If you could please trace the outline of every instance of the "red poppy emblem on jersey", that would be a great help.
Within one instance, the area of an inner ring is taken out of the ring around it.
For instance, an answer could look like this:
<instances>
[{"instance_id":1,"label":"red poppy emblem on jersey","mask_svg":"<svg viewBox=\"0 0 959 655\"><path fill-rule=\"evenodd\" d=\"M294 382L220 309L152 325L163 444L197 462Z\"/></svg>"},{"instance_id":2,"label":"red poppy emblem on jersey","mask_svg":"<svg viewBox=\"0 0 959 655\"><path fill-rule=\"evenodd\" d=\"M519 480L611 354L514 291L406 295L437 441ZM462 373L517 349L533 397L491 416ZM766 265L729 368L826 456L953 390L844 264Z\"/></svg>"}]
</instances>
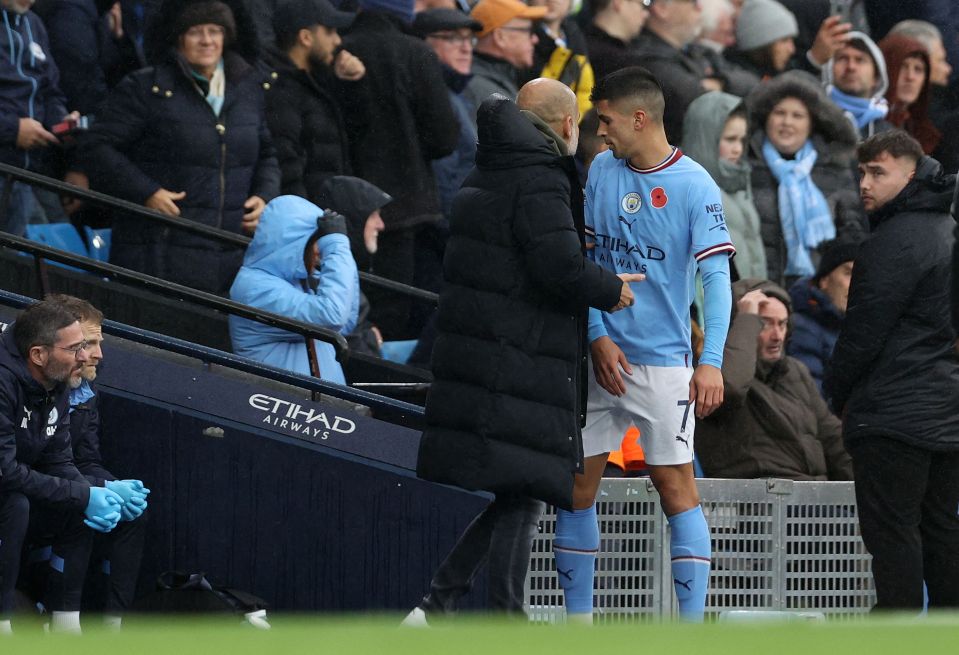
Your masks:
<instances>
[{"instance_id":1,"label":"red poppy emblem on jersey","mask_svg":"<svg viewBox=\"0 0 959 655\"><path fill-rule=\"evenodd\" d=\"M668 197L665 191L662 187L654 187L650 193L650 200L653 207L658 209L664 207L668 202Z\"/></svg>"}]
</instances>

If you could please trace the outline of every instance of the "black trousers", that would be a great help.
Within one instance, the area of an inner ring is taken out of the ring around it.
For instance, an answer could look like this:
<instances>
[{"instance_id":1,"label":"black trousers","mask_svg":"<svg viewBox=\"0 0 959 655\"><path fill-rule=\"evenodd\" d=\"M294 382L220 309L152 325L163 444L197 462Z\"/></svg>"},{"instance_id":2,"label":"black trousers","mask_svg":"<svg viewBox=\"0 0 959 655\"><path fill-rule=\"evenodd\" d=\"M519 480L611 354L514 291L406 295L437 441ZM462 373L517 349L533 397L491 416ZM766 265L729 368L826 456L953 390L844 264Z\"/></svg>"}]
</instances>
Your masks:
<instances>
[{"instance_id":1,"label":"black trousers","mask_svg":"<svg viewBox=\"0 0 959 655\"><path fill-rule=\"evenodd\" d=\"M120 615L132 604L135 595L142 557L147 525L147 512L133 521L121 521L111 532L104 534L98 533L95 537L91 569L98 572L100 579L93 585L87 585L87 591L97 587L99 597L94 600L94 605L109 614Z\"/></svg>"},{"instance_id":2,"label":"black trousers","mask_svg":"<svg viewBox=\"0 0 959 655\"><path fill-rule=\"evenodd\" d=\"M49 611L79 611L84 582L93 544L94 532L83 523L84 514L81 510L54 508L31 503L24 495L13 491L0 495L0 618L8 618L13 609L14 591L20 569L21 554L25 543L39 543L52 544L52 552L41 601Z\"/></svg>"},{"instance_id":3,"label":"black trousers","mask_svg":"<svg viewBox=\"0 0 959 655\"><path fill-rule=\"evenodd\" d=\"M930 608L959 608L959 452L944 452L921 449L887 437L870 435L851 443L849 450L853 460L859 519L864 542L873 559L872 565L877 594L877 610L921 610L923 606L923 581L928 591Z\"/></svg>"},{"instance_id":4,"label":"black trousers","mask_svg":"<svg viewBox=\"0 0 959 655\"><path fill-rule=\"evenodd\" d=\"M452 550L434 574L429 593L419 606L428 614L447 614L455 611L457 600L471 589L476 575L484 564L488 564L488 578L489 608L493 611L524 615L524 588L529 565L532 543L537 532L539 520L545 507L541 501L525 497L509 496L498 496L468 526Z\"/></svg>"}]
</instances>

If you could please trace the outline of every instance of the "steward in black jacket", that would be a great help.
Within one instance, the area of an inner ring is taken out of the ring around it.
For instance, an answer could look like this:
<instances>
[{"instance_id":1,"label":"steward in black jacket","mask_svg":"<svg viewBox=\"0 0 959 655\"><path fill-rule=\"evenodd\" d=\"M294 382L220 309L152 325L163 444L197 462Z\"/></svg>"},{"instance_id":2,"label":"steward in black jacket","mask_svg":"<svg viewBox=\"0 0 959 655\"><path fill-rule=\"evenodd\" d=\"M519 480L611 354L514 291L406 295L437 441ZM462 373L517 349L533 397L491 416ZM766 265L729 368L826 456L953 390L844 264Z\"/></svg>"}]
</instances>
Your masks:
<instances>
[{"instance_id":1,"label":"steward in black jacket","mask_svg":"<svg viewBox=\"0 0 959 655\"><path fill-rule=\"evenodd\" d=\"M861 190L867 199L872 235L861 247L854 266L845 321L837 341L824 385L825 394L843 417L843 437L853 462L856 485L857 512L864 543L871 555L878 609L920 611L924 604L923 582L928 591L928 608L959 608L959 516L955 513L959 500L959 355L954 351L957 334L952 324L949 298L955 219L948 213L957 175L945 175L937 160L923 156L920 144L899 129L871 136L860 147ZM900 192L883 204L878 203L898 188ZM916 161L915 170L902 164Z\"/></svg>"},{"instance_id":2,"label":"steward in black jacket","mask_svg":"<svg viewBox=\"0 0 959 655\"><path fill-rule=\"evenodd\" d=\"M547 125L503 96L493 94L478 110L478 149L475 167L454 199L437 325L439 333L433 352L433 382L426 408L427 426L420 445L418 476L471 489L534 497L564 508L572 507L573 476L582 461L581 430L585 409L586 306L609 309L618 303L623 281L584 257L583 196L572 157L565 155L566 145Z\"/></svg>"},{"instance_id":3,"label":"steward in black jacket","mask_svg":"<svg viewBox=\"0 0 959 655\"><path fill-rule=\"evenodd\" d=\"M181 218L236 233L241 232L245 202L254 195L269 203L279 192L280 175L266 121L264 92L268 92L273 78L257 63L256 32L243 2L232 0L226 2L235 18L236 40L227 35L222 60L225 76L222 105L217 113L205 97L212 83L197 77L175 48L182 31L181 16L193 7L218 5L222 3L169 0L162 5L152 27L151 59L156 65L132 73L119 84L101 108L97 122L80 141L81 163L95 189L142 205L159 189L186 194L176 202ZM115 218L110 262L208 292L226 293L242 261L244 250L142 219Z\"/></svg>"},{"instance_id":4,"label":"steward in black jacket","mask_svg":"<svg viewBox=\"0 0 959 655\"><path fill-rule=\"evenodd\" d=\"M862 246L855 262L845 321L836 344L824 388L837 413L845 408L844 437L848 446L862 435L882 434L921 449L959 451L959 358L954 351L956 332L951 323L949 296L952 252L956 222L949 213L957 176L944 174L938 162L926 156L918 162L914 179L892 200L869 215L872 234Z\"/></svg>"}]
</instances>

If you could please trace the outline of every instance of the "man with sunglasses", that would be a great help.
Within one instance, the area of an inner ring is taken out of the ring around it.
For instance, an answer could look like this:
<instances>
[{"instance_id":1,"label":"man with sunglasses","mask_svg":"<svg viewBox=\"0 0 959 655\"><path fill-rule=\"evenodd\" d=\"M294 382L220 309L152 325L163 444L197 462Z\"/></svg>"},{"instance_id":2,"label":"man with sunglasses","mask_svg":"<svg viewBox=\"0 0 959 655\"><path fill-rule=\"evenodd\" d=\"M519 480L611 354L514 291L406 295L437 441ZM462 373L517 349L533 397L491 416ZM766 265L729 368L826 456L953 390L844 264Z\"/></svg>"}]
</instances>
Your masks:
<instances>
[{"instance_id":1,"label":"man with sunglasses","mask_svg":"<svg viewBox=\"0 0 959 655\"><path fill-rule=\"evenodd\" d=\"M531 7L518 0L481 0L472 9L471 16L482 25L475 48L471 72L473 76L466 88L465 94L473 106L475 119L475 110L494 92L515 100L519 89L519 73L533 66L534 47L538 40L534 32L534 21L542 19L547 11L547 7Z\"/></svg>"},{"instance_id":2,"label":"man with sunglasses","mask_svg":"<svg viewBox=\"0 0 959 655\"><path fill-rule=\"evenodd\" d=\"M0 634L10 631L14 586L18 577L22 546L26 543L52 544L52 552L41 603L51 614L50 628L55 631L78 632L81 594L95 532L110 532L120 519L123 499L105 487L92 487L74 465L70 439L69 392L71 380L78 380L89 356L81 327L76 318L56 302L44 301L29 307L0 337Z\"/></svg>"}]
</instances>

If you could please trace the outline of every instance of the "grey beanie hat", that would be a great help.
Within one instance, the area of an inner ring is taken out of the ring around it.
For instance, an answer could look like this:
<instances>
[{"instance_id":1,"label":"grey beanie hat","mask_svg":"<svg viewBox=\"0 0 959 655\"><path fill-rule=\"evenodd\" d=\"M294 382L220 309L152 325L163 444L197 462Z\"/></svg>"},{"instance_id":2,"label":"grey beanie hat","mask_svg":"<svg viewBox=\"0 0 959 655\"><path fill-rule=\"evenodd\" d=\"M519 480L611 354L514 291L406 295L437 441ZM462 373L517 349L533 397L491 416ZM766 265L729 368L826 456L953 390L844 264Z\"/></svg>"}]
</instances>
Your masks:
<instances>
[{"instance_id":1,"label":"grey beanie hat","mask_svg":"<svg viewBox=\"0 0 959 655\"><path fill-rule=\"evenodd\" d=\"M766 46L786 37L796 37L798 33L798 25L795 17L791 11L775 0L746 0L737 19L736 28L737 50L746 51L757 49Z\"/></svg>"}]
</instances>

